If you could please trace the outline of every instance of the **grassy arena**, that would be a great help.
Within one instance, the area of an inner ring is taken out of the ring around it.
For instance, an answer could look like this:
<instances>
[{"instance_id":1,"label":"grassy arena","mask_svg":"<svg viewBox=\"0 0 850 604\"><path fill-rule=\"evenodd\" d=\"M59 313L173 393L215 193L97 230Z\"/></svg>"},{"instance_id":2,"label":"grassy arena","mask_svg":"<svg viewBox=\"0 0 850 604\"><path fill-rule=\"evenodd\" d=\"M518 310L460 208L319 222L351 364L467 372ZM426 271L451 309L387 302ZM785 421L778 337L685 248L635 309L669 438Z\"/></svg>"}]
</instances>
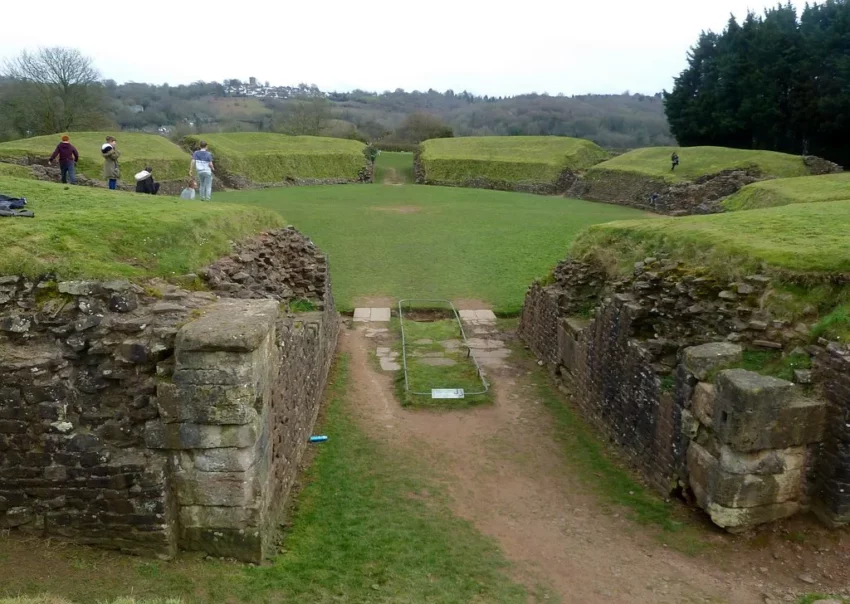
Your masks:
<instances>
[{"instance_id":1,"label":"grassy arena","mask_svg":"<svg viewBox=\"0 0 850 604\"><path fill-rule=\"evenodd\" d=\"M271 133L242 132L184 137L183 146L194 148L201 139L207 141L215 159L217 170L224 174L238 175L256 183L282 183L288 180L322 180L326 179L356 181L360 170L367 165L364 153L365 144L352 140L307 136L292 136Z\"/></svg>"},{"instance_id":2,"label":"grassy arena","mask_svg":"<svg viewBox=\"0 0 850 604\"><path fill-rule=\"evenodd\" d=\"M115 133L103 132L71 132L70 136L71 142L77 149L80 155L77 171L90 178L102 179L102 168L103 162L100 149L107 135L112 134L118 139L118 147L121 152L121 181L134 182L134 175L147 166L151 166L158 181L178 180L185 177L188 171L190 159L189 155L172 142L161 136L138 133L122 132ZM0 160L27 158L31 160L47 160L60 140L60 135L27 138L0 144Z\"/></svg>"},{"instance_id":3,"label":"grassy arena","mask_svg":"<svg viewBox=\"0 0 850 604\"><path fill-rule=\"evenodd\" d=\"M564 137L546 136L531 136L493 137L470 137L428 140L421 144L421 161L427 183L461 186L474 181L485 181L496 184L513 185L555 185L560 175L565 171L577 172L585 170L607 158L607 153L595 144L587 140Z\"/></svg>"}]
</instances>

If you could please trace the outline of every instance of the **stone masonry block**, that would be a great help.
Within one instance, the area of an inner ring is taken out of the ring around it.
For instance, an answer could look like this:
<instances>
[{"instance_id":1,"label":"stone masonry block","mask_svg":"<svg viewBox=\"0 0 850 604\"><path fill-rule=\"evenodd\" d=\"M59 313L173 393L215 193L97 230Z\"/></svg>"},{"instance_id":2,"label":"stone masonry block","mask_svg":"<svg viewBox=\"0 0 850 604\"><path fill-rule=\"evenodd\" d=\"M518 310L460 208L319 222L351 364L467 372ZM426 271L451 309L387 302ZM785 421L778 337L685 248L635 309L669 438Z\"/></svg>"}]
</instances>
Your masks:
<instances>
[{"instance_id":1,"label":"stone masonry block","mask_svg":"<svg viewBox=\"0 0 850 604\"><path fill-rule=\"evenodd\" d=\"M181 467L185 469L193 468L205 472L232 472L245 471L251 468L257 461L257 452L256 447L245 447L243 448L228 448L206 449L183 453L181 457Z\"/></svg>"},{"instance_id":2,"label":"stone masonry block","mask_svg":"<svg viewBox=\"0 0 850 604\"><path fill-rule=\"evenodd\" d=\"M228 299L219 302L212 306L202 317L183 326L177 336L176 347L183 351L215 351L248 352L255 350L274 328L275 321L279 314L279 303L273 300L241 300Z\"/></svg>"},{"instance_id":3,"label":"stone masonry block","mask_svg":"<svg viewBox=\"0 0 850 604\"><path fill-rule=\"evenodd\" d=\"M747 453L735 451L724 445L719 448L719 456L720 470L732 474L753 474L757 475L772 474L781 474L802 470L806 462L806 447L794 447L785 449L767 450Z\"/></svg>"},{"instance_id":4,"label":"stone masonry block","mask_svg":"<svg viewBox=\"0 0 850 604\"><path fill-rule=\"evenodd\" d=\"M794 398L797 391L792 383L742 370L728 370L720 373L716 381L717 394L713 419L713 427L719 441L738 451L755 451L767 449L782 449L820 441L822 437L826 411L826 405L819 401Z\"/></svg>"},{"instance_id":5,"label":"stone masonry block","mask_svg":"<svg viewBox=\"0 0 850 604\"><path fill-rule=\"evenodd\" d=\"M215 506L184 505L180 508L179 515L181 527L224 528L244 529L250 527L257 527L260 523L260 511L254 508Z\"/></svg>"},{"instance_id":6,"label":"stone masonry block","mask_svg":"<svg viewBox=\"0 0 850 604\"><path fill-rule=\"evenodd\" d=\"M713 426L713 415L716 392L715 388L712 384L705 382L699 382L695 387L692 399L692 403L691 410L700 423L709 428Z\"/></svg>"},{"instance_id":7,"label":"stone masonry block","mask_svg":"<svg viewBox=\"0 0 850 604\"><path fill-rule=\"evenodd\" d=\"M193 470L175 472L175 491L178 503L182 506L190 505L205 506L217 506L251 508L261 508L259 485L254 471L240 472L200 472Z\"/></svg>"},{"instance_id":8,"label":"stone masonry block","mask_svg":"<svg viewBox=\"0 0 850 604\"><path fill-rule=\"evenodd\" d=\"M706 510L710 516L713 523L733 533L743 531L751 527L771 522L792 516L801 510L801 503L794 501L747 508L728 508L716 503L710 503Z\"/></svg>"},{"instance_id":9,"label":"stone masonry block","mask_svg":"<svg viewBox=\"0 0 850 604\"><path fill-rule=\"evenodd\" d=\"M261 563L268 548L269 533L258 528L246 530L242 529L188 527L181 530L179 543L181 548L190 551L201 551L212 555L233 558L245 562Z\"/></svg>"},{"instance_id":10,"label":"stone masonry block","mask_svg":"<svg viewBox=\"0 0 850 604\"><path fill-rule=\"evenodd\" d=\"M178 422L188 422L204 424L245 424L256 420L257 409L262 410L264 396L263 392L258 393L253 384L225 385L199 385L187 384L182 386L169 382L161 381L157 386L157 405L162 421L167 423Z\"/></svg>"},{"instance_id":11,"label":"stone masonry block","mask_svg":"<svg viewBox=\"0 0 850 604\"><path fill-rule=\"evenodd\" d=\"M715 342L687 348L684 351L684 362L689 371L699 379L704 380L713 369L724 366L742 359L743 349L739 345L726 342Z\"/></svg>"},{"instance_id":12,"label":"stone masonry block","mask_svg":"<svg viewBox=\"0 0 850 604\"><path fill-rule=\"evenodd\" d=\"M145 442L148 447L154 449L208 449L234 447L238 448L253 447L257 440L260 430L261 418L250 423L242 425L203 425L188 423L180 423L166 424L158 420L151 420L145 424Z\"/></svg>"}]
</instances>

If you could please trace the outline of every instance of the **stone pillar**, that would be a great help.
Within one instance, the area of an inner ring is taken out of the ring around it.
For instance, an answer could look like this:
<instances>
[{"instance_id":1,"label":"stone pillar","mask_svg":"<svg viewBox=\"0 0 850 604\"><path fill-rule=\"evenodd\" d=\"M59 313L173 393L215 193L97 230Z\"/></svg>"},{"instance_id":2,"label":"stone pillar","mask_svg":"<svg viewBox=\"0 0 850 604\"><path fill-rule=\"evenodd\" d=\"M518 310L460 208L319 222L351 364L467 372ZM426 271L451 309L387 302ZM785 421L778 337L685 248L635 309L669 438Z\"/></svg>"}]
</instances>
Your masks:
<instances>
[{"instance_id":1,"label":"stone pillar","mask_svg":"<svg viewBox=\"0 0 850 604\"><path fill-rule=\"evenodd\" d=\"M715 524L733 532L789 516L797 512L806 501L807 445L821 441L825 414L825 403L804 398L795 385L790 382L740 369L727 369L719 372L712 387L703 383L697 384L690 412L695 421L690 430L691 441L687 454L689 481L698 503L708 512Z\"/></svg>"},{"instance_id":2,"label":"stone pillar","mask_svg":"<svg viewBox=\"0 0 850 604\"><path fill-rule=\"evenodd\" d=\"M146 444L152 448L170 450L179 528L179 547L249 561L260 561L268 549L270 492L269 423L272 390L279 362L275 338L275 325L279 312L278 302L270 300L226 300L213 305L202 317L182 327L176 338L174 370L170 380L162 378L157 387L157 402L161 416L146 425Z\"/></svg>"}]
</instances>

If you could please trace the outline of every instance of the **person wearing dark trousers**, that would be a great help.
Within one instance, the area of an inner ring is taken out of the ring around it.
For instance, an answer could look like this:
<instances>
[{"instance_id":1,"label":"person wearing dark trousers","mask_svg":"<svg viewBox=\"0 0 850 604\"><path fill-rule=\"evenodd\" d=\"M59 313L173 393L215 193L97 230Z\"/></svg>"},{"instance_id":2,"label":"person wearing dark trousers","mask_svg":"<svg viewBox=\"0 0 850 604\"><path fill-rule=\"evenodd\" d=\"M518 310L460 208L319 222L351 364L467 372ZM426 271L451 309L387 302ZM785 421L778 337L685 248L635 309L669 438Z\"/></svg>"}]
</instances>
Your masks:
<instances>
[{"instance_id":1,"label":"person wearing dark trousers","mask_svg":"<svg viewBox=\"0 0 850 604\"><path fill-rule=\"evenodd\" d=\"M104 160L104 177L108 182L109 189L113 190L117 190L117 181L120 177L120 169L118 161L120 153L117 149L117 142L115 138L111 136L106 136L106 142L101 149Z\"/></svg>"},{"instance_id":2,"label":"person wearing dark trousers","mask_svg":"<svg viewBox=\"0 0 850 604\"><path fill-rule=\"evenodd\" d=\"M677 153L673 152L671 159L672 164L671 171L674 171L679 164L679 157Z\"/></svg>"},{"instance_id":3,"label":"person wearing dark trousers","mask_svg":"<svg viewBox=\"0 0 850 604\"><path fill-rule=\"evenodd\" d=\"M156 195L160 188L160 183L155 182L152 173L152 167L147 167L143 170L135 175L136 183L136 187L135 192L145 194Z\"/></svg>"},{"instance_id":4,"label":"person wearing dark trousers","mask_svg":"<svg viewBox=\"0 0 850 604\"><path fill-rule=\"evenodd\" d=\"M75 168L76 164L79 160L79 155L77 150L70 142L68 135L63 135L60 142L49 159L49 163L54 162L58 156L62 183L76 184L76 177Z\"/></svg>"}]
</instances>

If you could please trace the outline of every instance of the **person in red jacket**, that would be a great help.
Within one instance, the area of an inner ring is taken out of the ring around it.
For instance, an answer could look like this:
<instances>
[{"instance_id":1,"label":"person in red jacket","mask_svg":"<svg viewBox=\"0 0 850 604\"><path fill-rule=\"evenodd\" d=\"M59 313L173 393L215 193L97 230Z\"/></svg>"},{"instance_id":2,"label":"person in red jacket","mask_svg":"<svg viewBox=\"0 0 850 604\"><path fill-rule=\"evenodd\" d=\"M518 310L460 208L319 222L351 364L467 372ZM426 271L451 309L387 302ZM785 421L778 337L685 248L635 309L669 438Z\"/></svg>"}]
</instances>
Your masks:
<instances>
[{"instance_id":1,"label":"person in red jacket","mask_svg":"<svg viewBox=\"0 0 850 604\"><path fill-rule=\"evenodd\" d=\"M76 184L75 166L79 159L79 155L77 149L70 143L68 135L63 135L60 142L50 157L49 162L52 163L58 156L61 175L61 182L64 183L70 181L71 184Z\"/></svg>"}]
</instances>

